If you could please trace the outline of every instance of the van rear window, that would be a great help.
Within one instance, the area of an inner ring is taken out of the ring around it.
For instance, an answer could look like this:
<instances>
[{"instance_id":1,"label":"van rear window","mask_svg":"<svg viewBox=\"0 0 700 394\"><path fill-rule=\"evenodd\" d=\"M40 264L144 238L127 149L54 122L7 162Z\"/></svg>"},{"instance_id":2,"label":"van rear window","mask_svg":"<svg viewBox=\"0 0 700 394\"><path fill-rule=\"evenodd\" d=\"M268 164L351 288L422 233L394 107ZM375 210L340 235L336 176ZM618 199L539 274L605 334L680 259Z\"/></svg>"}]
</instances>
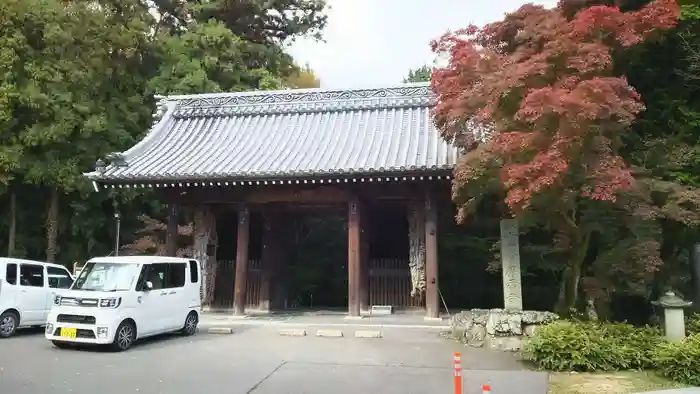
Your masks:
<instances>
[{"instance_id":1,"label":"van rear window","mask_svg":"<svg viewBox=\"0 0 700 394\"><path fill-rule=\"evenodd\" d=\"M197 266L197 264L195 260L190 260L189 262L190 276L191 283L197 283L199 278L199 272Z\"/></svg>"},{"instance_id":2,"label":"van rear window","mask_svg":"<svg viewBox=\"0 0 700 394\"><path fill-rule=\"evenodd\" d=\"M17 284L17 264L15 263L8 263L6 267L5 278L6 278L6 282L10 284L15 285Z\"/></svg>"}]
</instances>

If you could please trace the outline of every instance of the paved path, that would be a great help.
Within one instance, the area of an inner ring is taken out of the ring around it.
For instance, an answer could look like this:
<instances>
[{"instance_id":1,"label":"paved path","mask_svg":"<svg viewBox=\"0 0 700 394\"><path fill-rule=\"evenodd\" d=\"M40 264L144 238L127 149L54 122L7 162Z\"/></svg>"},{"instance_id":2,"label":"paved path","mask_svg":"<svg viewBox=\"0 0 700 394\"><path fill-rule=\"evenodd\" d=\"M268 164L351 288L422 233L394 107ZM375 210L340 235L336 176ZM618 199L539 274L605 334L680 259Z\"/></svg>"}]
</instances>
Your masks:
<instances>
[{"instance_id":1,"label":"paved path","mask_svg":"<svg viewBox=\"0 0 700 394\"><path fill-rule=\"evenodd\" d=\"M452 351L462 350L464 367L488 371L468 371L464 377L465 394L477 393L481 383L491 383L493 394L545 394L546 374L523 371L512 355L467 348L441 338L432 330L385 329L382 339L361 339L348 336L337 338L279 336L276 326L237 326L233 335L217 335L202 333L190 338L168 336L144 342L127 352L117 353L94 350L57 350L36 331L0 341L0 393L43 394L49 392L53 394L124 394L128 393L165 394L291 394L314 393L353 394L364 392L390 394L423 393L427 394L452 393Z\"/></svg>"}]
</instances>

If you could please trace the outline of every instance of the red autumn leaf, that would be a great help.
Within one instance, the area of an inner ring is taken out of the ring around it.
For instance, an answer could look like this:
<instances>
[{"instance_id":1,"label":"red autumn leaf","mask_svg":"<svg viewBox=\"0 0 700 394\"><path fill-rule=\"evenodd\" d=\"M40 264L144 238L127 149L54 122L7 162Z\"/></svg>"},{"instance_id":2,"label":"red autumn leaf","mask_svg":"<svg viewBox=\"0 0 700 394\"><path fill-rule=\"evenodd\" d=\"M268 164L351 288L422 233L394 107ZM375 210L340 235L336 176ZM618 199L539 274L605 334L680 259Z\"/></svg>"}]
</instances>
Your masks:
<instances>
[{"instance_id":1,"label":"red autumn leaf","mask_svg":"<svg viewBox=\"0 0 700 394\"><path fill-rule=\"evenodd\" d=\"M474 26L448 33L431 43L433 51L449 60L445 66L434 71L431 84L437 100L433 113L436 124L446 141L454 141L468 152L476 145L502 165L499 177L507 193L506 202L514 212L527 208L535 194L575 190L579 197L614 202L618 193L633 187L633 178L627 165L618 154L620 137L644 108L637 93L623 76L614 74L612 52L639 43L655 33L673 27L679 18L679 6L672 0L658 0L635 12L623 12L617 7L594 5L592 0L563 0L554 9L528 4L497 22L478 28ZM456 189L485 174L471 165L478 165L479 160L461 160L455 172ZM473 125L480 125L490 133L484 141L475 141Z\"/></svg>"}]
</instances>

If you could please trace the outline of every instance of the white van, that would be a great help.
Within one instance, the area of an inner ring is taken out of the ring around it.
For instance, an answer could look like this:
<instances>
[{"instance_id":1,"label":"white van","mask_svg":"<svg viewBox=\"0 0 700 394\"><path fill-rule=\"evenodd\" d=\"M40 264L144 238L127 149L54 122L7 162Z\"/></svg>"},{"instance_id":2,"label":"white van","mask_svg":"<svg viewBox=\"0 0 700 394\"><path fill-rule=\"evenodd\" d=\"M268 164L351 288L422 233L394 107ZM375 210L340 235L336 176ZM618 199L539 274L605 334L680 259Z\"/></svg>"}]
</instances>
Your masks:
<instances>
[{"instance_id":1,"label":"white van","mask_svg":"<svg viewBox=\"0 0 700 394\"><path fill-rule=\"evenodd\" d=\"M172 257L152 256L95 257L85 264L70 290L54 299L54 305L46 322L45 337L58 347L64 347L78 343L85 344L110 345L114 350L121 351L129 349L137 339L165 333L178 331L186 335L196 334L201 308L200 290L201 284L200 264L197 260Z\"/></svg>"},{"instance_id":2,"label":"white van","mask_svg":"<svg viewBox=\"0 0 700 394\"><path fill-rule=\"evenodd\" d=\"M73 277L67 269L60 265L29 260L10 258L0 258L0 338L6 338L12 336L19 327L40 326L45 324L55 297L70 288L73 282Z\"/></svg>"}]
</instances>

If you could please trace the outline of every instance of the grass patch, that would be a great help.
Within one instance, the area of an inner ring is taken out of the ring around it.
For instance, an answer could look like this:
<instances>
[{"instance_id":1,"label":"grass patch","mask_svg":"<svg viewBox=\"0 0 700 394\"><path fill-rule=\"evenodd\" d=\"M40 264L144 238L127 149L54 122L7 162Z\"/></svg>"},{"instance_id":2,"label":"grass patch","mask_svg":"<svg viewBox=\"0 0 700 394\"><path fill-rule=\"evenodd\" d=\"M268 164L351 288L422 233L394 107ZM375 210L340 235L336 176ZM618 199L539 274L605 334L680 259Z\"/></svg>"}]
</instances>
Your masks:
<instances>
[{"instance_id":1,"label":"grass patch","mask_svg":"<svg viewBox=\"0 0 700 394\"><path fill-rule=\"evenodd\" d=\"M624 394L678 388L682 388L684 386L665 379L652 372L637 371L627 371L623 372L601 373L579 373L557 372L550 373L549 384L549 394Z\"/></svg>"}]
</instances>

